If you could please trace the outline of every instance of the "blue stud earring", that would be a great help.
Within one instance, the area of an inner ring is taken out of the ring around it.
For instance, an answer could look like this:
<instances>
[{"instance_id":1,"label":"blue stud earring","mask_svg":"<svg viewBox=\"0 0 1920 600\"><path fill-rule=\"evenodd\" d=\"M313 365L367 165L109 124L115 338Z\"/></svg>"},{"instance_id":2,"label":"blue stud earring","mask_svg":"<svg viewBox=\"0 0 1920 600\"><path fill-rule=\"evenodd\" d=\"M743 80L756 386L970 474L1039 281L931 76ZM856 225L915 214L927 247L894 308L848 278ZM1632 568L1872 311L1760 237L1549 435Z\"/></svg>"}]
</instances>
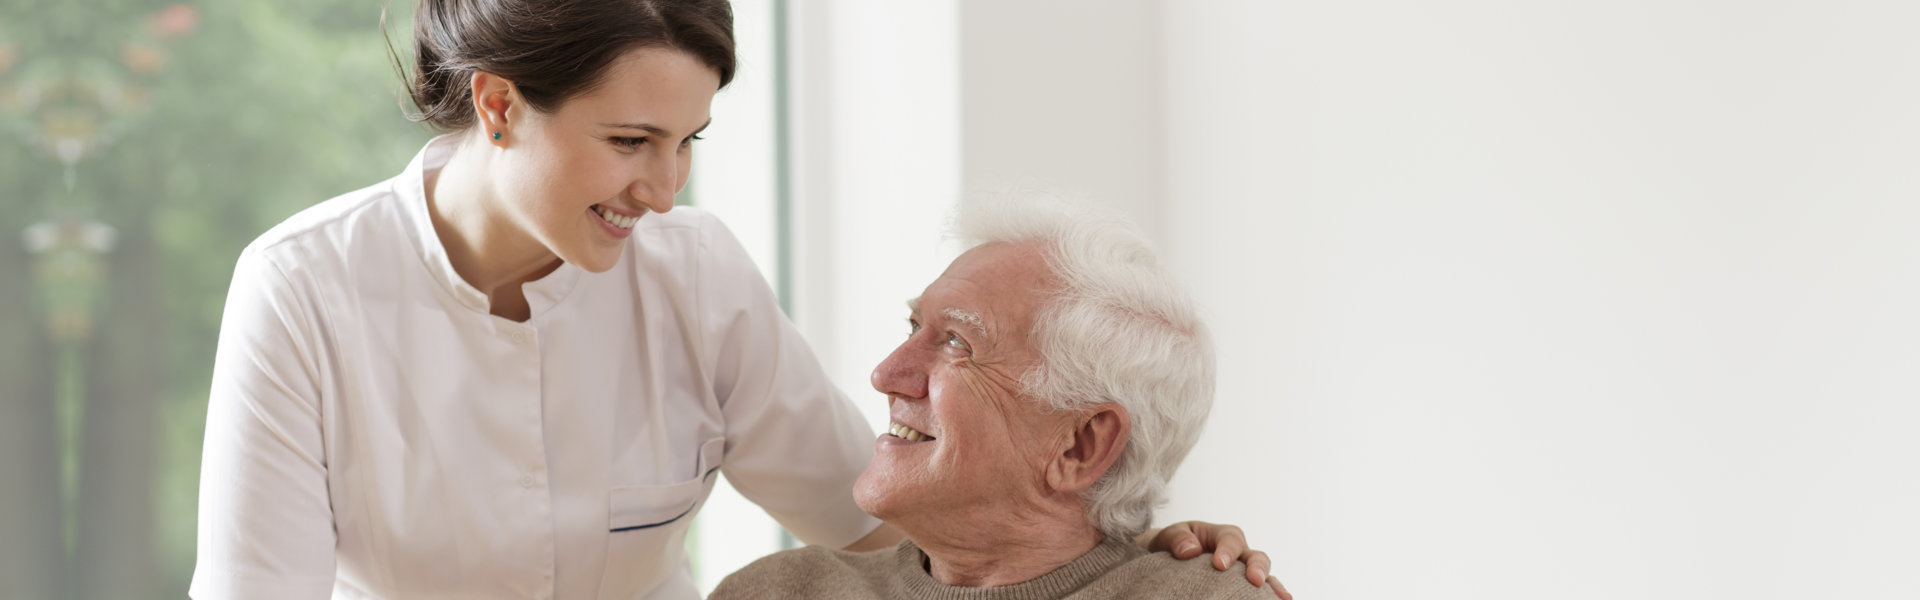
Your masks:
<instances>
[{"instance_id":1,"label":"blue stud earring","mask_svg":"<svg viewBox=\"0 0 1920 600\"><path fill-rule=\"evenodd\" d=\"M495 140L499 140L502 136L501 132L495 131L497 132L493 132L492 138Z\"/></svg>"}]
</instances>

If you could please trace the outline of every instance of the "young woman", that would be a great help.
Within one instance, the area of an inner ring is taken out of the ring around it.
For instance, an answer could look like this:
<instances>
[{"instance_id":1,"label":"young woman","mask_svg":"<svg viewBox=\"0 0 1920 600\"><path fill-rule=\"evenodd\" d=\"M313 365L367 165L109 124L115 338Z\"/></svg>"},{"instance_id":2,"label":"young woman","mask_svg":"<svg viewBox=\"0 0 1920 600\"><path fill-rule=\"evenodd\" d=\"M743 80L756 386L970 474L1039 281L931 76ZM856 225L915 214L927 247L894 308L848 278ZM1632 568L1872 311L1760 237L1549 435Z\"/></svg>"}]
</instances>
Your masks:
<instances>
[{"instance_id":1,"label":"young woman","mask_svg":"<svg viewBox=\"0 0 1920 600\"><path fill-rule=\"evenodd\" d=\"M686 529L722 469L737 488L807 543L855 549L890 547L901 535L859 511L850 496L852 484L870 458L873 435L847 400L832 387L737 241L709 214L673 207L715 93L734 75L732 15L725 0L422 0L417 15L412 96L424 120L451 134L435 138L397 177L316 205L263 234L240 256L225 310L207 419L194 598L694 598L682 550ZM1244 554L1260 581L1268 566L1233 527L1183 523L1160 534L1153 546L1198 555L1203 544L1228 561Z\"/></svg>"}]
</instances>

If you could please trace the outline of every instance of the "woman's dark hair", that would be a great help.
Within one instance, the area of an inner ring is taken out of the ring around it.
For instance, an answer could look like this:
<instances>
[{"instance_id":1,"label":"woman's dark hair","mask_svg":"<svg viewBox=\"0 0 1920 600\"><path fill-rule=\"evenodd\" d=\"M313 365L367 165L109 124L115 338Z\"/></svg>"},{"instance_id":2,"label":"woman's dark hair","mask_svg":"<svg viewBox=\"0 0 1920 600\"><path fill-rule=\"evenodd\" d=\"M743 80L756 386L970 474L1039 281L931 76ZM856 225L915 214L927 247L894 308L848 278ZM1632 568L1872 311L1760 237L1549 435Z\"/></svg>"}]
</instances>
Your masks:
<instances>
[{"instance_id":1,"label":"woman's dark hair","mask_svg":"<svg viewBox=\"0 0 1920 600\"><path fill-rule=\"evenodd\" d=\"M596 88L610 64L631 49L652 47L682 50L718 72L722 89L733 77L736 60L731 7L726 0L420 0L414 24L414 68L411 77L401 70L419 114L409 116L443 130L464 130L474 122L469 79L477 70L492 73L513 81L532 108L550 114L565 101Z\"/></svg>"}]
</instances>

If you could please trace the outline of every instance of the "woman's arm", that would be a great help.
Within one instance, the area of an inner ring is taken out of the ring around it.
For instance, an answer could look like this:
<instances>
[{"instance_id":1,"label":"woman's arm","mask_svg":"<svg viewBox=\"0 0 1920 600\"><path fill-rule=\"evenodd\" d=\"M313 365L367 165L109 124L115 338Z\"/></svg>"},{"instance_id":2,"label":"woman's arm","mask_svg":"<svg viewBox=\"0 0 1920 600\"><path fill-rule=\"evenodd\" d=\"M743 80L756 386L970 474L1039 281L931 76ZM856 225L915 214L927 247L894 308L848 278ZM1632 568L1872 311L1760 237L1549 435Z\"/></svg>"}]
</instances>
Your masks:
<instances>
[{"instance_id":1,"label":"woman's arm","mask_svg":"<svg viewBox=\"0 0 1920 600\"><path fill-rule=\"evenodd\" d=\"M777 300L742 247L718 221L704 215L706 235L698 298L710 339L718 342L713 351L715 393L725 420L727 441L722 471L734 489L766 511L798 539L814 546L845 547L874 532L879 521L860 510L851 496L854 483L871 458L875 435L857 409L835 388L800 335L778 306Z\"/></svg>"},{"instance_id":2,"label":"woman's arm","mask_svg":"<svg viewBox=\"0 0 1920 600\"><path fill-rule=\"evenodd\" d=\"M237 598L325 599L331 596L335 571L334 534L321 430L319 394L314 383L316 370L308 349L314 347L302 307L286 275L267 257L250 251L239 260L223 317L208 408L199 502L197 561L189 596L202 600Z\"/></svg>"},{"instance_id":3,"label":"woman's arm","mask_svg":"<svg viewBox=\"0 0 1920 600\"><path fill-rule=\"evenodd\" d=\"M883 523L865 537L843 548L843 550L854 552L862 552L895 547L904 537L903 533L889 524Z\"/></svg>"}]
</instances>

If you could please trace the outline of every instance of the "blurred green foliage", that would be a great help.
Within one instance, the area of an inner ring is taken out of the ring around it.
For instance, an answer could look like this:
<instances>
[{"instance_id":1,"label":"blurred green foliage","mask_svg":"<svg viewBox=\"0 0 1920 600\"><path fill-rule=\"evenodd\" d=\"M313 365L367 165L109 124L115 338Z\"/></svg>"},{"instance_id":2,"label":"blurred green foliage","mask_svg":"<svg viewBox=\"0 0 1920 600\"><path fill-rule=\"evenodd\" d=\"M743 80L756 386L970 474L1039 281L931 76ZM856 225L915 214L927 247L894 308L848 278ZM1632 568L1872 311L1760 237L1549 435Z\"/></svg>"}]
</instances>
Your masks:
<instances>
[{"instance_id":1,"label":"blurred green foliage","mask_svg":"<svg viewBox=\"0 0 1920 600\"><path fill-rule=\"evenodd\" d=\"M256 235L304 207L396 174L432 133L403 117L401 87L380 28L381 0L195 0L0 0L0 275L0 478L22 483L0 501L0 569L0 598L183 598L193 564L198 469L207 390L223 299L238 251ZM388 29L403 56L407 50L412 2L391 5Z\"/></svg>"}]
</instances>

